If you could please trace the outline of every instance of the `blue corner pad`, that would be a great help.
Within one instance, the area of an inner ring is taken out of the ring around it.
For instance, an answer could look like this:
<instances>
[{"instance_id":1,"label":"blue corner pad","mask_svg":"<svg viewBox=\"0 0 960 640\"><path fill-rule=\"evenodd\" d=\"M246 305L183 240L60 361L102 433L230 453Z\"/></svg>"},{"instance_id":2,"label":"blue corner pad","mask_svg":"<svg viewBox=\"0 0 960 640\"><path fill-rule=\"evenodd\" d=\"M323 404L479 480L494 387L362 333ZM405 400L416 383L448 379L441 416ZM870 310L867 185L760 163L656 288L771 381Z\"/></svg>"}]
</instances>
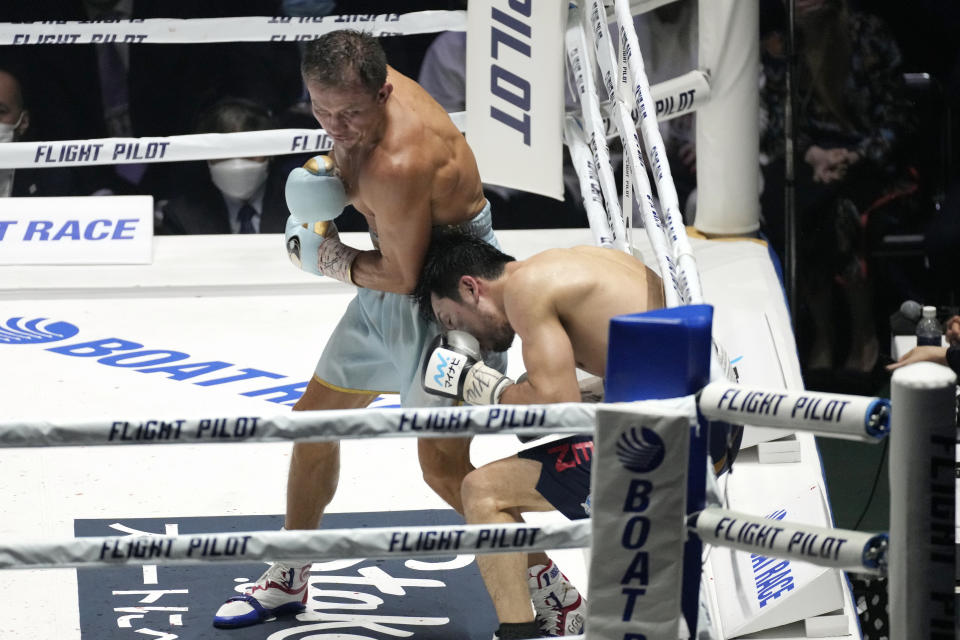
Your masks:
<instances>
[{"instance_id":1,"label":"blue corner pad","mask_svg":"<svg viewBox=\"0 0 960 640\"><path fill-rule=\"evenodd\" d=\"M605 397L607 402L622 402L669 398L688 395L698 391L709 382L713 307L709 305L688 305L614 317L610 321L607 365L605 380Z\"/></svg>"}]
</instances>

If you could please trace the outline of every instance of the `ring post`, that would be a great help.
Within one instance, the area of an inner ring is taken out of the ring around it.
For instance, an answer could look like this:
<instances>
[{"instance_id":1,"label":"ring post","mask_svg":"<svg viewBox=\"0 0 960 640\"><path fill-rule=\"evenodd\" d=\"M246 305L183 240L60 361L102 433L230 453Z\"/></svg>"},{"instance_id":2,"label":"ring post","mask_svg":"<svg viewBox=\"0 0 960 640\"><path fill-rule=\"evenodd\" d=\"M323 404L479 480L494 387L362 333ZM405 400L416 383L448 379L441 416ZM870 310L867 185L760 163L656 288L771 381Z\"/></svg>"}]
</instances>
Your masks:
<instances>
[{"instance_id":1,"label":"ring post","mask_svg":"<svg viewBox=\"0 0 960 640\"><path fill-rule=\"evenodd\" d=\"M890 638L927 638L931 640L954 638L956 619L954 584L955 560L955 486L954 469L956 432L955 417L955 374L944 366L922 361L897 370L892 375L891 401L892 407L890 461L891 514L889 570Z\"/></svg>"},{"instance_id":2,"label":"ring post","mask_svg":"<svg viewBox=\"0 0 960 640\"><path fill-rule=\"evenodd\" d=\"M752 235L759 227L759 129L757 125L760 115L757 76L760 57L759 21L760 3L756 0L713 0L698 3L699 55L699 68L710 70L711 98L697 113L696 136L698 201L694 227L705 234L732 235Z\"/></svg>"},{"instance_id":3,"label":"ring post","mask_svg":"<svg viewBox=\"0 0 960 640\"><path fill-rule=\"evenodd\" d=\"M704 423L698 426L692 396L708 382L711 347L712 306L690 305L616 317L611 320L605 386L606 403L672 399L679 411L664 402L664 417L647 418L655 409L632 416L630 408L599 406L596 444L598 458L608 450L614 453L593 466L593 536L595 557L590 569L591 601L588 627L600 637L614 637L609 631L624 631L615 637L645 637L633 634L646 629L648 639L676 636L679 604L692 637L695 637L699 602L702 543L694 536L687 537L681 512L685 503L687 515L704 509L708 434ZM671 575L663 566L680 554L679 540L686 540L683 545L682 586L677 584L679 575ZM689 446L686 469L681 456L671 466L665 458L646 464L658 448L668 456ZM623 443L635 453L642 453L649 474L624 462ZM665 532L677 554L664 553L652 547L658 532ZM608 598L597 598L601 585L617 587ZM668 506L672 511L662 518L651 512ZM679 435L676 428L681 419L690 429ZM615 540L621 544L605 545L601 542ZM607 561L599 558L606 548Z\"/></svg>"}]
</instances>

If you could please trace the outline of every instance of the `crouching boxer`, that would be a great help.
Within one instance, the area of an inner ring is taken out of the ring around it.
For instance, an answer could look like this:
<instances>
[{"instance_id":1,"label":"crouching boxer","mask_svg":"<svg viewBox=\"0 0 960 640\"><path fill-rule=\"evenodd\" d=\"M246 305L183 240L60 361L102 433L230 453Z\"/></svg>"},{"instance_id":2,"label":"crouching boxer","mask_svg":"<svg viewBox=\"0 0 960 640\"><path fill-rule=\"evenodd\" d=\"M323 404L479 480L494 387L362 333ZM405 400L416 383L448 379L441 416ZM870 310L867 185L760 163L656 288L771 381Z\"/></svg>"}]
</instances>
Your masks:
<instances>
[{"instance_id":1,"label":"crouching boxer","mask_svg":"<svg viewBox=\"0 0 960 640\"><path fill-rule=\"evenodd\" d=\"M609 321L615 316L662 308L664 303L661 279L650 269L627 253L591 246L548 250L520 262L493 247L458 233L434 234L415 293L420 308L448 332L441 338L423 369L423 385L427 392L455 397L469 403L533 404L582 401L576 368L599 377L605 375ZM467 523L519 523L521 512L558 510L572 520L589 516L592 437L572 436L523 450L517 455L488 464L466 475L461 491ZM494 638L530 638L582 633L585 611L579 599L556 593L562 604L555 618L542 625L534 619L527 590L552 589L556 580L566 581L555 567L548 565L524 574L523 554L478 555L477 561L501 623ZM521 339L526 376L515 382L483 363L484 354L508 348L517 334ZM436 371L455 358L459 363L446 379L436 377ZM727 451L713 452L716 461Z\"/></svg>"}]
</instances>

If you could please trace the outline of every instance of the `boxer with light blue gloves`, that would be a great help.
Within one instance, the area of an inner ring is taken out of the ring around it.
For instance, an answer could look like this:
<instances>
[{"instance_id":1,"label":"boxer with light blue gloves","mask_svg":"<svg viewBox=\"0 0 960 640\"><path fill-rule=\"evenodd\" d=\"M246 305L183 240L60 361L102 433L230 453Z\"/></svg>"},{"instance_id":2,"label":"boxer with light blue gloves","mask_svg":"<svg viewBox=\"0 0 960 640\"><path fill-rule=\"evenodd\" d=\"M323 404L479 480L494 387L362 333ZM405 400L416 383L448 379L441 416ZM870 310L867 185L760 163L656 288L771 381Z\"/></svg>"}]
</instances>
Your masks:
<instances>
[{"instance_id":1,"label":"boxer with light blue gloves","mask_svg":"<svg viewBox=\"0 0 960 640\"><path fill-rule=\"evenodd\" d=\"M353 284L350 273L352 261L360 251L341 244L334 219L342 213L348 202L343 184L336 171L330 156L322 155L311 159L302 167L295 168L289 175L285 189L285 196L290 213L286 225L286 245L289 257L296 267L317 275L327 275L347 284Z\"/></svg>"},{"instance_id":2,"label":"boxer with light blue gloves","mask_svg":"<svg viewBox=\"0 0 960 640\"><path fill-rule=\"evenodd\" d=\"M404 406L447 405L452 400L423 393L419 373L426 348L439 331L435 323L423 317L410 296L418 279L433 228L452 228L496 245L490 213L473 153L443 108L416 83L387 65L385 55L376 38L358 31L334 31L306 44L301 69L316 119L335 143L329 155L316 157L289 175L286 196L291 215L286 228L286 247L292 261L303 270L357 287L357 293L328 340L313 376L294 410L364 408L381 393L399 393ZM315 529L336 489L339 476L339 443L295 443L290 463L285 523L286 529ZM217 610L214 626L231 628L260 623L279 614L302 611L306 605L310 565L277 563ZM464 477L473 469L469 456L470 439L420 439L417 454L427 484L459 513L463 511L459 490ZM374 248L365 252L342 243L333 219L350 203L368 222ZM505 371L504 353L486 357L489 367ZM545 554L531 554L531 562L544 562Z\"/></svg>"}]
</instances>

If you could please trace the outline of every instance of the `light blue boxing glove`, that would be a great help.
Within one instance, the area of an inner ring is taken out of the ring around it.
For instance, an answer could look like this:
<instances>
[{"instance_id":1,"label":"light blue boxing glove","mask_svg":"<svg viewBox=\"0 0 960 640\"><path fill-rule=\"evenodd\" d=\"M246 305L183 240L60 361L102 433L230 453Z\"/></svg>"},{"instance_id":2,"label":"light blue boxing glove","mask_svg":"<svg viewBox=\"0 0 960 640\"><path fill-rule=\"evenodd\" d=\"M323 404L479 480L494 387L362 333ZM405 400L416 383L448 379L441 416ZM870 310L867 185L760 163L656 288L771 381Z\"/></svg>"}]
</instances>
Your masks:
<instances>
[{"instance_id":1,"label":"light blue boxing glove","mask_svg":"<svg viewBox=\"0 0 960 640\"><path fill-rule=\"evenodd\" d=\"M334 278L352 285L351 268L354 259L360 251L341 243L337 229L333 221L343 210L348 202L342 181L336 174L333 162L326 154L311 158L303 167L293 169L288 177L285 190L286 202L291 213L286 222L286 246L289 258L293 264L305 271Z\"/></svg>"},{"instance_id":2,"label":"light blue boxing glove","mask_svg":"<svg viewBox=\"0 0 960 640\"><path fill-rule=\"evenodd\" d=\"M332 159L327 155L320 155L312 158L301 167L297 167L290 172L285 187L286 202L291 215L302 222L315 222L332 220L341 214L348 202L343 183L338 175Z\"/></svg>"}]
</instances>

